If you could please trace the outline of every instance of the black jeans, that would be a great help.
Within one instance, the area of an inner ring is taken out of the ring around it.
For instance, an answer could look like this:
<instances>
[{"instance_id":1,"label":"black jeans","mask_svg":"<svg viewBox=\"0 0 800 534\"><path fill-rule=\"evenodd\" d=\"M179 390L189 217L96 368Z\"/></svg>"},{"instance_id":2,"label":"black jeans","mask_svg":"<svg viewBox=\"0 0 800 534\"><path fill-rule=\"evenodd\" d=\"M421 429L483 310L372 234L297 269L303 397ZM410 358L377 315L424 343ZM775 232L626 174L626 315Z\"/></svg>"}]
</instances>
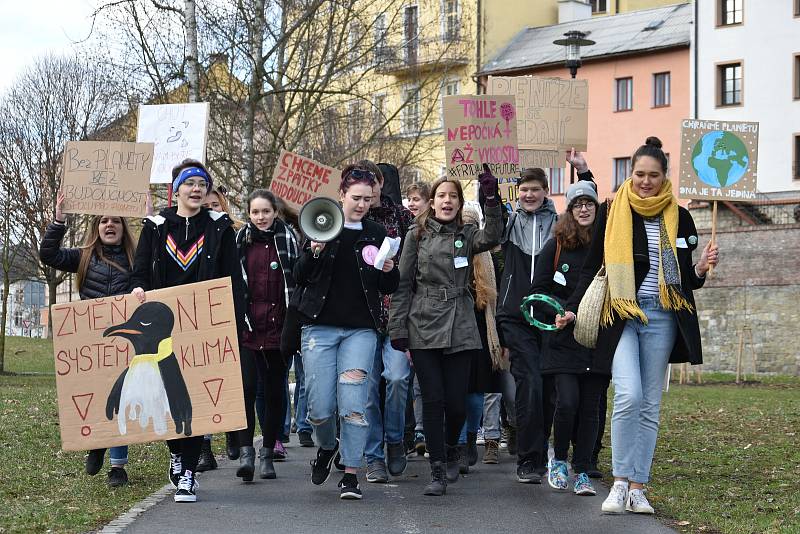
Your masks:
<instances>
[{"instance_id":1,"label":"black jeans","mask_svg":"<svg viewBox=\"0 0 800 534\"><path fill-rule=\"evenodd\" d=\"M557 400L554 421L554 460L567 461L570 442L577 423L577 429L574 435L573 470L577 473L586 472L589 468L598 433L600 402L601 394L608 382L605 376L590 374L555 374L554 378L557 396Z\"/></svg>"},{"instance_id":2,"label":"black jeans","mask_svg":"<svg viewBox=\"0 0 800 534\"><path fill-rule=\"evenodd\" d=\"M423 403L423 420L427 449L430 455L430 463L446 461L445 443L448 447L457 446L460 433L466 418L466 398L471 367L472 351L464 351L445 355L441 349L431 350L412 350L411 354L415 370L419 380Z\"/></svg>"},{"instance_id":3,"label":"black jeans","mask_svg":"<svg viewBox=\"0 0 800 534\"><path fill-rule=\"evenodd\" d=\"M178 439L168 440L166 442L169 449L172 454L177 454L181 455L181 460L183 472L189 471L195 475L204 436L202 435Z\"/></svg>"},{"instance_id":4,"label":"black jeans","mask_svg":"<svg viewBox=\"0 0 800 534\"><path fill-rule=\"evenodd\" d=\"M531 463L542 473L546 468L547 454L544 448L545 437L543 401L543 385L540 367L540 355L541 337L537 329L526 324L514 322L505 322L500 324L503 334L503 342L510 352L511 370L516 386L516 396L515 400L518 449L518 464Z\"/></svg>"},{"instance_id":5,"label":"black jeans","mask_svg":"<svg viewBox=\"0 0 800 534\"><path fill-rule=\"evenodd\" d=\"M247 424L247 428L238 432L238 446L252 446L255 427L255 402L258 378L264 382L265 388L265 418L262 429L263 437L263 446L267 448L273 448L283 427L286 411L286 401L284 389L284 378L287 371L287 367L280 350L253 350L241 346L241 362Z\"/></svg>"}]
</instances>

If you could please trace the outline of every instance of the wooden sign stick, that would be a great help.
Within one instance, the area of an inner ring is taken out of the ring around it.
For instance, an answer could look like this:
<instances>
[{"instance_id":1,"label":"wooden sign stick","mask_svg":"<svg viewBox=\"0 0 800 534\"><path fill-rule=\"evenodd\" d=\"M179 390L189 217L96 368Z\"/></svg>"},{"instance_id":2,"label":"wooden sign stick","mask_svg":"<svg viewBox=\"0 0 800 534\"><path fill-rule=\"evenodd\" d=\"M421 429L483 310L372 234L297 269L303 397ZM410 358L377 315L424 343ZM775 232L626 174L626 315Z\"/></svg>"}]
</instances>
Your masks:
<instances>
[{"instance_id":1,"label":"wooden sign stick","mask_svg":"<svg viewBox=\"0 0 800 534\"><path fill-rule=\"evenodd\" d=\"M713 201L712 216L712 220L711 241L712 247L715 243L716 237L717 215L717 207L718 201ZM713 272L714 266L709 264L708 276L709 278L713 276Z\"/></svg>"}]
</instances>

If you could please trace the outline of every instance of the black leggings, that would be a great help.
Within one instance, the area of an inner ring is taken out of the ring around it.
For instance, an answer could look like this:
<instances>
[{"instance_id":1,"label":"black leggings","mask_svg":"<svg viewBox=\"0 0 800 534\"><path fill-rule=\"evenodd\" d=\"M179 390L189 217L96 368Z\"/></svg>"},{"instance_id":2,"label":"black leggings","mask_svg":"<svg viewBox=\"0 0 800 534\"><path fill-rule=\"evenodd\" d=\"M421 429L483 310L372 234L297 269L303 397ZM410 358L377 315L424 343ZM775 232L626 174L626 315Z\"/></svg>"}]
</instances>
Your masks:
<instances>
[{"instance_id":1,"label":"black leggings","mask_svg":"<svg viewBox=\"0 0 800 534\"><path fill-rule=\"evenodd\" d=\"M254 350L241 347L241 360L247 428L238 432L238 446L252 446L255 427L255 401L257 386L257 382L259 378L264 382L266 410L265 424L262 429L263 437L263 446L267 448L273 448L284 423L286 411L286 401L284 389L284 380L287 370L287 366L282 355L279 350Z\"/></svg>"},{"instance_id":2,"label":"black leggings","mask_svg":"<svg viewBox=\"0 0 800 534\"><path fill-rule=\"evenodd\" d=\"M195 474L204 437L203 435L198 435L179 439L167 440L166 442L169 449L172 454L177 454L181 455L181 459L182 467L184 472L189 471Z\"/></svg>"},{"instance_id":3,"label":"black leggings","mask_svg":"<svg viewBox=\"0 0 800 534\"><path fill-rule=\"evenodd\" d=\"M555 460L566 461L570 443L577 422L573 455L573 468L576 473L586 472L589 468L598 433L600 401L601 394L607 383L606 377L592 374L556 374L554 378L557 396L556 408L554 418L554 444Z\"/></svg>"},{"instance_id":4,"label":"black leggings","mask_svg":"<svg viewBox=\"0 0 800 534\"><path fill-rule=\"evenodd\" d=\"M449 447L457 446L460 433L466 418L466 400L472 355L470 350L445 355L441 349L433 350L412 350L411 354L415 371L419 379L423 403L423 423L425 431L426 445L431 462L446 462L445 444Z\"/></svg>"}]
</instances>

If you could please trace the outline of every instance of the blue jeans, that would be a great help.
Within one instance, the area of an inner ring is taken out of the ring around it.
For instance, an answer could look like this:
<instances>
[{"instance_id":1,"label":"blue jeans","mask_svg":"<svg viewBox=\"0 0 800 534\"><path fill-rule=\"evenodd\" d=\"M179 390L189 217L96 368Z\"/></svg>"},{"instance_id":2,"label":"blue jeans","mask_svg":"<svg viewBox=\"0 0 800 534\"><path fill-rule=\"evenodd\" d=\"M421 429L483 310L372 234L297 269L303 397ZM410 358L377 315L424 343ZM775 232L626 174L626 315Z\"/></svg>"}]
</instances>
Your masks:
<instances>
[{"instance_id":1,"label":"blue jeans","mask_svg":"<svg viewBox=\"0 0 800 534\"><path fill-rule=\"evenodd\" d=\"M484 438L492 440L500 440L501 436L501 430L500 413L502 398L502 393L486 393L484 397L483 420Z\"/></svg>"},{"instance_id":2,"label":"blue jeans","mask_svg":"<svg viewBox=\"0 0 800 534\"><path fill-rule=\"evenodd\" d=\"M291 431L292 412L291 411L291 399L289 393L289 370L287 365L287 371L284 378L284 393L286 409L284 422L279 439L283 440L283 438L289 439Z\"/></svg>"},{"instance_id":3,"label":"blue jeans","mask_svg":"<svg viewBox=\"0 0 800 534\"><path fill-rule=\"evenodd\" d=\"M342 463L347 467L356 468L361 466L369 427L366 415L366 407L369 394L369 374L372 369L377 342L377 332L372 329L354 329L320 325L304 325L301 337L303 363L305 367L305 382L308 411L308 421L314 428L314 434L318 446L326 450L333 450L336 445L337 413L340 424L340 451Z\"/></svg>"},{"instance_id":4,"label":"blue jeans","mask_svg":"<svg viewBox=\"0 0 800 534\"><path fill-rule=\"evenodd\" d=\"M298 432L312 432L312 428L307 421L307 408L305 384L305 375L302 357L299 353L294 356L295 387L294 396L295 422Z\"/></svg>"},{"instance_id":5,"label":"blue jeans","mask_svg":"<svg viewBox=\"0 0 800 534\"><path fill-rule=\"evenodd\" d=\"M664 310L661 306L658 296L639 298L639 305L649 320L647 326L638 320L627 320L621 338L615 352L612 367L612 377L614 388L613 410L611 425L613 476L644 484L648 482L658 433L660 405L666 370L671 352L676 340L677 326L674 312Z\"/></svg>"},{"instance_id":6,"label":"blue jeans","mask_svg":"<svg viewBox=\"0 0 800 534\"><path fill-rule=\"evenodd\" d=\"M366 410L366 417L370 423L365 450L365 457L368 464L380 460L384 460L384 434L386 443L402 443L405 425L405 415L409 381L410 365L405 354L392 348L389 336L378 335L373 365L369 379L369 394ZM380 390L381 376L386 380L386 392L383 413L381 415L381 399Z\"/></svg>"},{"instance_id":7,"label":"blue jeans","mask_svg":"<svg viewBox=\"0 0 800 534\"><path fill-rule=\"evenodd\" d=\"M112 467L117 466L125 466L128 462L128 446L117 446L115 447L111 447L109 451L110 463Z\"/></svg>"},{"instance_id":8,"label":"blue jeans","mask_svg":"<svg viewBox=\"0 0 800 534\"><path fill-rule=\"evenodd\" d=\"M477 433L480 428L483 414L484 404L484 393L469 393L466 397L466 419L461 431L459 438L459 444L466 444L466 436L467 432L472 433Z\"/></svg>"}]
</instances>

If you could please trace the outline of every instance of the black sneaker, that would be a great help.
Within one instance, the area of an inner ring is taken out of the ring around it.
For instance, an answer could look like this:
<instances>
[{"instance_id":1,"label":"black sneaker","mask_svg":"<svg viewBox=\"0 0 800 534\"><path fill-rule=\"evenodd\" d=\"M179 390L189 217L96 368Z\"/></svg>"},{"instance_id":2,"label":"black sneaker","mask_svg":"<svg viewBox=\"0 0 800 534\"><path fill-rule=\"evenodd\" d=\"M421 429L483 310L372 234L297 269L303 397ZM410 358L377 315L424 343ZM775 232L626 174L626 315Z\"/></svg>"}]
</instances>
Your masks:
<instances>
[{"instance_id":1,"label":"black sneaker","mask_svg":"<svg viewBox=\"0 0 800 534\"><path fill-rule=\"evenodd\" d=\"M112 488L124 486L124 485L128 484L128 477L126 472L123 467L112 467L107 476L107 482L108 486Z\"/></svg>"},{"instance_id":2,"label":"black sneaker","mask_svg":"<svg viewBox=\"0 0 800 534\"><path fill-rule=\"evenodd\" d=\"M314 447L314 442L312 438L312 433L304 430L297 433L298 434L299 444L303 447Z\"/></svg>"},{"instance_id":3,"label":"black sneaker","mask_svg":"<svg viewBox=\"0 0 800 534\"><path fill-rule=\"evenodd\" d=\"M542 475L538 473L533 462L528 461L518 465L516 473L518 482L523 483L528 483L541 484L542 480Z\"/></svg>"},{"instance_id":4,"label":"black sneaker","mask_svg":"<svg viewBox=\"0 0 800 534\"><path fill-rule=\"evenodd\" d=\"M338 485L340 489L340 499L351 500L360 500L363 496L359 486L356 474L349 473L345 473Z\"/></svg>"},{"instance_id":5,"label":"black sneaker","mask_svg":"<svg viewBox=\"0 0 800 534\"><path fill-rule=\"evenodd\" d=\"M197 500L196 492L198 487L198 484L195 479L194 474L187 469L180 477L174 497L174 501L178 503L183 502L196 502Z\"/></svg>"},{"instance_id":6,"label":"black sneaker","mask_svg":"<svg viewBox=\"0 0 800 534\"><path fill-rule=\"evenodd\" d=\"M85 469L87 474L93 476L99 473L103 465L106 449L96 449L94 450L90 450L85 461Z\"/></svg>"},{"instance_id":7,"label":"black sneaker","mask_svg":"<svg viewBox=\"0 0 800 534\"><path fill-rule=\"evenodd\" d=\"M312 483L316 485L321 485L325 483L330 476L332 466L334 458L338 453L339 443L337 439L336 446L333 450L326 450L319 447L317 454L316 459L311 461L312 471Z\"/></svg>"},{"instance_id":8,"label":"black sneaker","mask_svg":"<svg viewBox=\"0 0 800 534\"><path fill-rule=\"evenodd\" d=\"M182 456L179 454L174 454L170 453L170 465L168 469L168 477L173 487L177 489L183 470L182 465Z\"/></svg>"}]
</instances>

